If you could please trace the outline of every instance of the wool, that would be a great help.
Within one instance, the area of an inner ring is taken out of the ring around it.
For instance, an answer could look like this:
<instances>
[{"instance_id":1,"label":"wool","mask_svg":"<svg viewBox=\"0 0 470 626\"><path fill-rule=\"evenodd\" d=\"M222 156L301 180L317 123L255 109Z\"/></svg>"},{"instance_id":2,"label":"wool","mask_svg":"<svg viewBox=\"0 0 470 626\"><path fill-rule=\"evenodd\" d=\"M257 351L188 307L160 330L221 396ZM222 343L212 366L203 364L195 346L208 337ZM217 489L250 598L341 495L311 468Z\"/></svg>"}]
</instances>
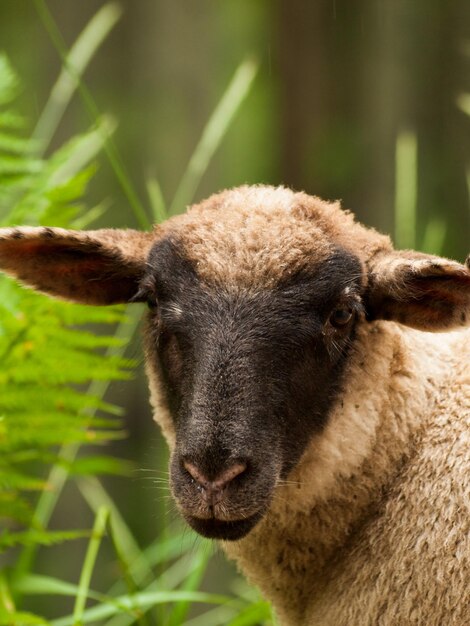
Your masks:
<instances>
[{"instance_id":1,"label":"wool","mask_svg":"<svg viewBox=\"0 0 470 626\"><path fill-rule=\"evenodd\" d=\"M339 202L327 202L303 193L296 193L284 187L273 188L265 185L239 187L221 192L200 203L189 208L185 214L172 218L162 225L159 236L168 236L177 238L186 256L195 263L199 277L209 282L251 288L274 288L281 279L285 279L306 267L310 268L326 259L337 244L357 254L364 260L376 252L392 248L389 238L371 229L365 229L354 221L353 215L341 209Z\"/></svg>"}]
</instances>

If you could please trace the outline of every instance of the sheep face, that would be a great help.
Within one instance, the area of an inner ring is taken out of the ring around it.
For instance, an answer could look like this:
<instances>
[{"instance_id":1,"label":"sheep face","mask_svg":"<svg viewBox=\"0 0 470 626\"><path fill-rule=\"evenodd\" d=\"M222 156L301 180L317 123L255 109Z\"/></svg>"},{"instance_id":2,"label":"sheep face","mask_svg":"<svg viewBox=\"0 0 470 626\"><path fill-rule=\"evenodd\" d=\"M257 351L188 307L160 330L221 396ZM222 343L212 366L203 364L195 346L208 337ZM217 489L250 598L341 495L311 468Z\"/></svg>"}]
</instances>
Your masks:
<instances>
[{"instance_id":1,"label":"sheep face","mask_svg":"<svg viewBox=\"0 0 470 626\"><path fill-rule=\"evenodd\" d=\"M162 380L175 431L175 441L171 461L171 486L178 505L189 524L200 533L210 538L237 539L248 533L267 509L276 484L287 476L300 457L311 437L321 431L338 390L357 321L362 316L361 293L361 267L355 256L337 247L323 262L280 279L277 285L271 288L206 282L199 277L196 263L183 256L184 242L169 238L156 243L149 256L149 270L142 284L151 308L147 322L146 339L148 366Z\"/></svg>"}]
</instances>

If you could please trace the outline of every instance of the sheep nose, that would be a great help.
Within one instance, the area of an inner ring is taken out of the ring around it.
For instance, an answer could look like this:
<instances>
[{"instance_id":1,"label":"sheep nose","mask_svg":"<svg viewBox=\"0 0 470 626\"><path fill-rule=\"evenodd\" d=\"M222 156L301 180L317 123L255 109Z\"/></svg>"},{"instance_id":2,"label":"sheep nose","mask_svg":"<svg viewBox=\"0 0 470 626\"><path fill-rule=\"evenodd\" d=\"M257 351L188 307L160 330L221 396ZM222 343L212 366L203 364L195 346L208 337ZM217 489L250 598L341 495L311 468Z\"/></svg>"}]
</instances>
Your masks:
<instances>
[{"instance_id":1,"label":"sheep nose","mask_svg":"<svg viewBox=\"0 0 470 626\"><path fill-rule=\"evenodd\" d=\"M208 479L204 473L194 463L184 460L183 465L185 469L198 485L201 495L206 502L211 505L215 505L221 500L223 492L230 483L238 476L245 472L247 468L247 464L243 462L237 462L222 471L212 480Z\"/></svg>"}]
</instances>

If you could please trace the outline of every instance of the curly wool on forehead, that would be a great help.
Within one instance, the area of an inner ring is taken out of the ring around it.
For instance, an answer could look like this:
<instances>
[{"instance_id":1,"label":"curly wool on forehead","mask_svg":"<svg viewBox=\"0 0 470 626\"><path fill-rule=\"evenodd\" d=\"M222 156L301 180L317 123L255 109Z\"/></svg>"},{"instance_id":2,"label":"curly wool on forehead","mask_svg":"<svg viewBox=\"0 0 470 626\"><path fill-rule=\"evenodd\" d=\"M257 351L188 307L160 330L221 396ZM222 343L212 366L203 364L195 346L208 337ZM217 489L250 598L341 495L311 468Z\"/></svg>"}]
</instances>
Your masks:
<instances>
[{"instance_id":1,"label":"curly wool on forehead","mask_svg":"<svg viewBox=\"0 0 470 626\"><path fill-rule=\"evenodd\" d=\"M223 191L192 207L183 215L170 220L164 225L163 234L175 234L182 247L183 254L194 263L200 277L211 282L221 282L249 287L256 286L272 287L283 279L307 267L313 269L328 258L339 245L357 254L372 245L377 247L379 237L383 248L388 239L355 223L352 214L341 210L338 202L330 203L303 193L296 193L284 187L256 186L244 186Z\"/></svg>"}]
</instances>

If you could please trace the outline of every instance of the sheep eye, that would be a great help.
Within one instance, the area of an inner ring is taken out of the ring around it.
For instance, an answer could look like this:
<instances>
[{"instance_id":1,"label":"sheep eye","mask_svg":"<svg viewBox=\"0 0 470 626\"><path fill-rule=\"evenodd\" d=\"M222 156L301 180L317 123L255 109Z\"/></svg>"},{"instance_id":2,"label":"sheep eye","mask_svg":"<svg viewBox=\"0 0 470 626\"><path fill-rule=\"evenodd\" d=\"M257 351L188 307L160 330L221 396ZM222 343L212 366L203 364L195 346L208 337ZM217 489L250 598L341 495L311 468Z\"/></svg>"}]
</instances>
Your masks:
<instances>
[{"instance_id":1,"label":"sheep eye","mask_svg":"<svg viewBox=\"0 0 470 626\"><path fill-rule=\"evenodd\" d=\"M329 321L333 327L340 328L345 326L351 321L353 314L352 308L337 308L331 313Z\"/></svg>"}]
</instances>

